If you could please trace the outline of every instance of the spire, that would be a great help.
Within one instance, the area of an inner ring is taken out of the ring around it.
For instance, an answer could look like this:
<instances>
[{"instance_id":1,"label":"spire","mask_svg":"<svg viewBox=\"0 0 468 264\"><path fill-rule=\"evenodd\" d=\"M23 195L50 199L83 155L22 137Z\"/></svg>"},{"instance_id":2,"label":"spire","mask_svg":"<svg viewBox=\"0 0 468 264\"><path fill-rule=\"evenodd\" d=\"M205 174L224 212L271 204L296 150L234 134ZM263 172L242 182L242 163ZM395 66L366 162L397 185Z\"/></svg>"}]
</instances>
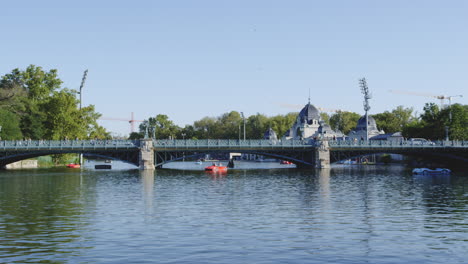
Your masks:
<instances>
[{"instance_id":1,"label":"spire","mask_svg":"<svg viewBox=\"0 0 468 264\"><path fill-rule=\"evenodd\" d=\"M309 89L309 95L308 100L308 104L310 104L310 87Z\"/></svg>"}]
</instances>

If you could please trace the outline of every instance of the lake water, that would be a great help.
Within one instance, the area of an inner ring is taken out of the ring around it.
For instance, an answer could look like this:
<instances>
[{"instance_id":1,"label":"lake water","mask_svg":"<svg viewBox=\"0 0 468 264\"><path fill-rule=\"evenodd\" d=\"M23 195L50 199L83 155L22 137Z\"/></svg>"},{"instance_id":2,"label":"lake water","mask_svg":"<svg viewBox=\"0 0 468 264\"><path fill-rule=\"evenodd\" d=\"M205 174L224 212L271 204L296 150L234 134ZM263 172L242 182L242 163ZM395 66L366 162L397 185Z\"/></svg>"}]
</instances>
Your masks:
<instances>
[{"instance_id":1,"label":"lake water","mask_svg":"<svg viewBox=\"0 0 468 264\"><path fill-rule=\"evenodd\" d=\"M440 177L413 177L409 169L399 166L345 166L324 170L273 169L276 165L267 163L250 167L266 166L270 169L243 169L231 170L224 175L206 173L200 170L157 170L153 173L134 170L51 169L0 171L0 263L420 263L468 263L468 174L462 173ZM171 165L176 167L193 166L185 164Z\"/></svg>"}]
</instances>

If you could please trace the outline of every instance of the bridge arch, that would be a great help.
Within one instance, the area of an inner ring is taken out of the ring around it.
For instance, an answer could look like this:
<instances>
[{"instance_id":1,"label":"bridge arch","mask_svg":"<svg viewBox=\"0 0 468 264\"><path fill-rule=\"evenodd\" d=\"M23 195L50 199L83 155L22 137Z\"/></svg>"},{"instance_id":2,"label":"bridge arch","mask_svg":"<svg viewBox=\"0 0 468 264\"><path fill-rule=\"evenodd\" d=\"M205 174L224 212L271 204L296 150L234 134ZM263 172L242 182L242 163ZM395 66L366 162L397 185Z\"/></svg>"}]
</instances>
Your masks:
<instances>
[{"instance_id":1,"label":"bridge arch","mask_svg":"<svg viewBox=\"0 0 468 264\"><path fill-rule=\"evenodd\" d=\"M456 167L461 167L465 166L468 162L468 156L466 151L454 152L453 150L447 151L439 149L436 151L419 151L416 149L394 149L385 151L379 150L333 150L333 148L330 152L330 163L336 163L340 161L363 157L373 155L396 154L414 158L423 161L436 164L443 164L447 166Z\"/></svg>"},{"instance_id":2,"label":"bridge arch","mask_svg":"<svg viewBox=\"0 0 468 264\"><path fill-rule=\"evenodd\" d=\"M303 152L279 151L273 151L275 152L267 151L241 150L230 151L233 152L247 154L253 154L281 160L289 161L293 163L299 167L309 167L314 166L313 162L309 161L311 158L306 158L307 154ZM199 151L195 152L185 151L186 152L175 151L159 152L155 153L155 166L161 168L166 164L172 162L179 161L188 158L202 157L206 154L223 153L227 153L226 151L218 150L208 150L204 151Z\"/></svg>"}]
</instances>

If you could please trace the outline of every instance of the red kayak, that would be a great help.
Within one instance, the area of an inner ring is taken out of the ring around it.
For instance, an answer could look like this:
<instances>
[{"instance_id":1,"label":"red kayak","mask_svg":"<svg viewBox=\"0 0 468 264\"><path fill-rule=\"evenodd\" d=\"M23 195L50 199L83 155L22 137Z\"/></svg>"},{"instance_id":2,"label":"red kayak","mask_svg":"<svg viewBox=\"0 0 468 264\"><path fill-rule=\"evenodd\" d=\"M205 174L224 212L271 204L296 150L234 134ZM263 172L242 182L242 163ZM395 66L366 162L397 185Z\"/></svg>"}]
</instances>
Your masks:
<instances>
[{"instance_id":1,"label":"red kayak","mask_svg":"<svg viewBox=\"0 0 468 264\"><path fill-rule=\"evenodd\" d=\"M65 165L69 168L80 168L80 164L77 164L72 163Z\"/></svg>"},{"instance_id":2,"label":"red kayak","mask_svg":"<svg viewBox=\"0 0 468 264\"><path fill-rule=\"evenodd\" d=\"M205 171L218 172L225 172L227 171L227 167L226 166L222 166L212 165L211 166L205 167Z\"/></svg>"}]
</instances>

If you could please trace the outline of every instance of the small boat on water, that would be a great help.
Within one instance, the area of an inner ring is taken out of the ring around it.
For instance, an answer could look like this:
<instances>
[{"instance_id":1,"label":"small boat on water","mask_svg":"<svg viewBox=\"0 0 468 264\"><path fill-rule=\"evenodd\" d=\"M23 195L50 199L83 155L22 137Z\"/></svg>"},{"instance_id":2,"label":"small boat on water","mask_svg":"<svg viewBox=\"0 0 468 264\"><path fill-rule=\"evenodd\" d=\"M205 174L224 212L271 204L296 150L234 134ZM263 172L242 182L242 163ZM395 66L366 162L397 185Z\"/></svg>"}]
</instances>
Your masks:
<instances>
[{"instance_id":1,"label":"small boat on water","mask_svg":"<svg viewBox=\"0 0 468 264\"><path fill-rule=\"evenodd\" d=\"M71 168L80 168L81 167L80 164L70 163L71 164L67 164L66 167Z\"/></svg>"},{"instance_id":2,"label":"small boat on water","mask_svg":"<svg viewBox=\"0 0 468 264\"><path fill-rule=\"evenodd\" d=\"M292 162L283 160L279 163L283 165L289 165L294 164Z\"/></svg>"},{"instance_id":3,"label":"small boat on water","mask_svg":"<svg viewBox=\"0 0 468 264\"><path fill-rule=\"evenodd\" d=\"M195 164L200 165L203 163L201 160L197 160L195 163Z\"/></svg>"},{"instance_id":4,"label":"small boat on water","mask_svg":"<svg viewBox=\"0 0 468 264\"><path fill-rule=\"evenodd\" d=\"M111 165L105 164L97 164L99 165L95 165L95 169L111 169L112 167Z\"/></svg>"},{"instance_id":5,"label":"small boat on water","mask_svg":"<svg viewBox=\"0 0 468 264\"><path fill-rule=\"evenodd\" d=\"M416 168L412 170L413 175L450 175L451 171L450 169L442 168L431 169L427 168Z\"/></svg>"},{"instance_id":6,"label":"small boat on water","mask_svg":"<svg viewBox=\"0 0 468 264\"><path fill-rule=\"evenodd\" d=\"M214 172L227 172L227 167L225 166L213 164L213 165L206 167L205 166L205 171Z\"/></svg>"}]
</instances>

